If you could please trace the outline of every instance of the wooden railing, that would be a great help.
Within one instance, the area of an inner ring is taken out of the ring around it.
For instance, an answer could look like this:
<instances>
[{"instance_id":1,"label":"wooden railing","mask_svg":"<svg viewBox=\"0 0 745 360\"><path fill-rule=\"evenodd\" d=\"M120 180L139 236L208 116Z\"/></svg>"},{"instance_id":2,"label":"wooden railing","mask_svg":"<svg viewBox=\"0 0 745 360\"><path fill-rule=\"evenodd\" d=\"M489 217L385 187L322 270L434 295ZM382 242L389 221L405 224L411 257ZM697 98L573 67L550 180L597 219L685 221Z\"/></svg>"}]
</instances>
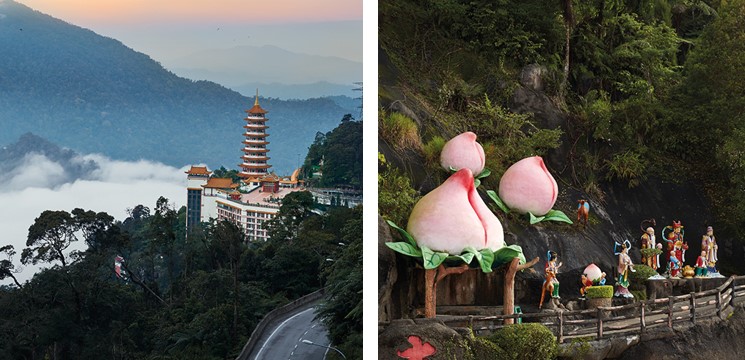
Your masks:
<instances>
[{"instance_id":1,"label":"wooden railing","mask_svg":"<svg viewBox=\"0 0 745 360\"><path fill-rule=\"evenodd\" d=\"M539 322L553 331L559 343L575 338L592 338L596 339L619 335L642 334L653 329L665 327L671 329L676 325L683 324L695 325L697 321L713 317L724 319L727 313L732 311L736 303L745 303L745 283L745 276L732 277L716 289L652 300L640 301L625 305L584 310L535 313L491 316L471 316L464 318L443 320L445 324L454 327L469 327L478 335L492 332L506 326L506 319L521 319L525 322Z\"/></svg>"}]
</instances>

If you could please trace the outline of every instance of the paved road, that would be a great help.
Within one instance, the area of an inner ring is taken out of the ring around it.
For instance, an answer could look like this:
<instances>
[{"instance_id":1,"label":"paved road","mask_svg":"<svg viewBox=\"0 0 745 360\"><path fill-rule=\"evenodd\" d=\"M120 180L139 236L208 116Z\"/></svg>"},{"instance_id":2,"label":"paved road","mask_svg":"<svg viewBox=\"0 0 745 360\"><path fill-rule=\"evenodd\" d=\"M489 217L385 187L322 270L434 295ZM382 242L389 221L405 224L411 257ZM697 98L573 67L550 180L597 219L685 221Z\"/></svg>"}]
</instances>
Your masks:
<instances>
[{"instance_id":1,"label":"paved road","mask_svg":"<svg viewBox=\"0 0 745 360\"><path fill-rule=\"evenodd\" d=\"M249 358L257 360L298 360L302 359L313 360L321 360L325 358L326 348L303 343L300 341L304 338L317 344L330 345L327 336L327 332L320 320L314 320L315 303L296 310L277 321L275 327L268 327L254 348Z\"/></svg>"}]
</instances>

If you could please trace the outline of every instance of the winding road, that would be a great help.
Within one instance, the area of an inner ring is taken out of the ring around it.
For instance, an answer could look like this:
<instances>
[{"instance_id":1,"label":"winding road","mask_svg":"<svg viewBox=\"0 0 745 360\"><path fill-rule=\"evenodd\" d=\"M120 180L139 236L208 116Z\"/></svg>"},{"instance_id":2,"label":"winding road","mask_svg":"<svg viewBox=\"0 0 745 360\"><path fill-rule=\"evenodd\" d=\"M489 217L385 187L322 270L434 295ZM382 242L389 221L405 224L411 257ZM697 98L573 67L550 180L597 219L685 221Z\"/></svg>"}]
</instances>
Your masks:
<instances>
[{"instance_id":1,"label":"winding road","mask_svg":"<svg viewBox=\"0 0 745 360\"><path fill-rule=\"evenodd\" d=\"M304 339L320 345L330 345L327 336L327 331L319 319L314 319L316 302L306 306L298 309L277 320L275 326L266 329L254 348L249 358L257 360L293 360L297 359L318 360L324 359L328 348L302 343Z\"/></svg>"}]
</instances>

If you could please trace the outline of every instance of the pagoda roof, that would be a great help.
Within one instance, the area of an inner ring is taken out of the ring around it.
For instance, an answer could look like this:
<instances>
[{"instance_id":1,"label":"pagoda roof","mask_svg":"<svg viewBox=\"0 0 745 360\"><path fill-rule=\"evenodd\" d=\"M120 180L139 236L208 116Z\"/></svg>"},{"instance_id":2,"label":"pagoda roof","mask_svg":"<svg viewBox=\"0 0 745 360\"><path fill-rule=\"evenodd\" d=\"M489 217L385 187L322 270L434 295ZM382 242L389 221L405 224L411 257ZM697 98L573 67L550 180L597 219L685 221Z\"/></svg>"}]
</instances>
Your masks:
<instances>
[{"instance_id":1,"label":"pagoda roof","mask_svg":"<svg viewBox=\"0 0 745 360\"><path fill-rule=\"evenodd\" d=\"M266 156L264 156L250 157L245 155L241 157L241 159L248 160L265 161L270 159L270 157Z\"/></svg>"},{"instance_id":2,"label":"pagoda roof","mask_svg":"<svg viewBox=\"0 0 745 360\"><path fill-rule=\"evenodd\" d=\"M201 186L204 188L230 189L234 189L240 186L238 184L234 184L230 178L216 178L212 177L214 178L210 178L206 184Z\"/></svg>"},{"instance_id":3,"label":"pagoda roof","mask_svg":"<svg viewBox=\"0 0 745 360\"><path fill-rule=\"evenodd\" d=\"M189 175L200 175L209 176L211 173L207 168L206 166L194 166L192 165L190 169L188 171L184 172Z\"/></svg>"},{"instance_id":4,"label":"pagoda roof","mask_svg":"<svg viewBox=\"0 0 745 360\"><path fill-rule=\"evenodd\" d=\"M260 181L263 182L276 182L280 181L280 177L273 173L269 173L260 178Z\"/></svg>"},{"instance_id":5,"label":"pagoda roof","mask_svg":"<svg viewBox=\"0 0 745 360\"><path fill-rule=\"evenodd\" d=\"M247 164L243 163L245 164L239 164L239 166L245 169L267 169L271 167L271 165L267 164Z\"/></svg>"},{"instance_id":6,"label":"pagoda roof","mask_svg":"<svg viewBox=\"0 0 745 360\"><path fill-rule=\"evenodd\" d=\"M270 134L264 133L255 133L248 132L244 133L244 136L261 137L266 137Z\"/></svg>"},{"instance_id":7,"label":"pagoda roof","mask_svg":"<svg viewBox=\"0 0 745 360\"><path fill-rule=\"evenodd\" d=\"M241 143L248 145L266 145L270 143L268 141L258 140L245 140Z\"/></svg>"},{"instance_id":8,"label":"pagoda roof","mask_svg":"<svg viewBox=\"0 0 745 360\"><path fill-rule=\"evenodd\" d=\"M246 113L251 114L265 114L269 112L260 107L257 102L251 109L247 110L246 109Z\"/></svg>"},{"instance_id":9,"label":"pagoda roof","mask_svg":"<svg viewBox=\"0 0 745 360\"><path fill-rule=\"evenodd\" d=\"M261 149L245 148L244 146L243 151L246 153L252 152L253 153L264 153L270 151L269 149Z\"/></svg>"}]
</instances>

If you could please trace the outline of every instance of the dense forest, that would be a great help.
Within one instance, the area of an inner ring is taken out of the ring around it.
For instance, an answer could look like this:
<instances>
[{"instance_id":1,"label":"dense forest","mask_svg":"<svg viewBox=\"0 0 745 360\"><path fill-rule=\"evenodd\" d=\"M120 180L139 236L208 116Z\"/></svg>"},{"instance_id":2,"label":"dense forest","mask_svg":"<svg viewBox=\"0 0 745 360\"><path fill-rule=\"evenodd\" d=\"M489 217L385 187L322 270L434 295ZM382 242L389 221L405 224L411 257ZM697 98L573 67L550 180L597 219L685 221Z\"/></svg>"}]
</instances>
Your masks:
<instances>
[{"instance_id":1,"label":"dense forest","mask_svg":"<svg viewBox=\"0 0 745 360\"><path fill-rule=\"evenodd\" d=\"M361 357L361 209L331 208L324 216L312 213L313 200L309 192L298 192L288 195L277 219L270 227L272 238L265 243L245 243L240 229L228 221L207 223L203 230L184 236L185 209L172 209L165 198L160 198L153 209L142 205L132 207L125 221L116 221L108 214L82 210L43 212L29 229L27 248L21 250L6 246L0 248L4 259L0 263L0 279L11 278L20 264L41 263L51 266L25 283L0 288L0 357L10 359L54 358L63 359L226 359L235 357L263 315L280 305L325 286L327 299L321 311L334 342L348 355ZM86 251L65 251L73 242L86 242ZM120 277L115 271L116 256L122 256ZM296 235L286 239L287 230Z\"/></svg>"},{"instance_id":2,"label":"dense forest","mask_svg":"<svg viewBox=\"0 0 745 360\"><path fill-rule=\"evenodd\" d=\"M484 181L487 188L496 189L498 179L507 166L528 155L543 155L562 186L601 205L614 196L622 203L623 192L662 183L691 184L699 193L679 194L683 198L704 196L720 228L734 238L742 238L745 221L745 158L742 151L745 138L745 64L740 60L745 58L745 1L644 0L640 1L520 1L408 0L380 2L380 100L379 132L384 156L381 161L381 213L403 223L419 189L426 192L446 176L438 167L438 154L446 139L468 130L477 133L486 153L487 165L494 175ZM570 203L566 192L559 200Z\"/></svg>"},{"instance_id":3,"label":"dense forest","mask_svg":"<svg viewBox=\"0 0 745 360\"><path fill-rule=\"evenodd\" d=\"M350 114L346 114L336 128L326 134L318 132L313 143L309 148L303 166L303 173L307 183L313 186L324 187L348 186L358 189L362 189L362 152L363 134L362 129L363 121L354 121L354 117ZM312 175L317 172L323 173L319 178Z\"/></svg>"},{"instance_id":4,"label":"dense forest","mask_svg":"<svg viewBox=\"0 0 745 360\"><path fill-rule=\"evenodd\" d=\"M255 101L213 82L192 80L179 77L165 69L157 62L117 41L51 17L12 1L5 1L0 4L0 47L3 53L0 59L0 144L10 143L23 133L32 132L62 146L84 153L102 153L112 158L128 160L150 159L178 167L203 162L213 168L224 166L231 168L240 162L240 152L245 113ZM318 131L330 131L343 114L356 111L359 102L347 97L318 98L303 100L280 100L260 89L260 105L268 112L271 156L274 167L281 174L288 174L298 166L298 153L304 153Z\"/></svg>"}]
</instances>

